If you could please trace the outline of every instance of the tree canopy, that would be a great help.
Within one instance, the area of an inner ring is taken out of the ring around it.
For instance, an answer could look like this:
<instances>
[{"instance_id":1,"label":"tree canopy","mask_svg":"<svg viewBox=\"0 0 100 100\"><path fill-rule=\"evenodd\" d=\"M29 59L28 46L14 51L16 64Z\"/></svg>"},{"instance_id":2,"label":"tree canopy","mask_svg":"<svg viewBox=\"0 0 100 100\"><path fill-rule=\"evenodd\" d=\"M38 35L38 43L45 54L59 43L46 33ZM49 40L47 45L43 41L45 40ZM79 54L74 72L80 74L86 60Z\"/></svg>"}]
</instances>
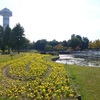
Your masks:
<instances>
[{"instance_id":1,"label":"tree canopy","mask_svg":"<svg viewBox=\"0 0 100 100\"><path fill-rule=\"evenodd\" d=\"M23 46L23 48L28 45L25 44L29 44L29 41L26 37L25 39L24 29L19 23L17 24L16 25L11 31L11 29L8 25L5 29L5 31L1 25L0 28L0 47L4 54L4 52L7 48L8 49L8 53L10 53L10 48L13 52L13 50L17 50L18 53L20 53L20 51L22 48Z\"/></svg>"},{"instance_id":2,"label":"tree canopy","mask_svg":"<svg viewBox=\"0 0 100 100\"><path fill-rule=\"evenodd\" d=\"M11 29L8 25L4 31L4 29L1 25L0 28L0 48L2 51L3 52L8 49L8 53L10 53L11 49L13 52L14 50L18 52L19 54L21 50L26 49L35 49L41 51L68 51L72 50L70 51L75 50L75 51L78 50L84 50L90 48L88 49L92 48L90 49L97 48L95 49L99 48L100 50L100 41L99 39L94 41L88 41L90 40L86 37L82 37L79 35L72 34L70 39L69 40L65 40L58 42L60 41L55 40L55 39L51 41L47 41L46 39L37 40L36 42L30 43L30 42L25 36L24 31L24 29L19 23L15 25L13 29Z\"/></svg>"},{"instance_id":3,"label":"tree canopy","mask_svg":"<svg viewBox=\"0 0 100 100\"><path fill-rule=\"evenodd\" d=\"M81 50L88 49L88 45L89 41L87 37L81 37L80 35L76 35L74 34L70 37L72 38L67 41L66 40L58 42L57 40L48 41L44 39L38 40L37 41L33 43L32 49L34 49L42 51L57 51L72 50Z\"/></svg>"},{"instance_id":4,"label":"tree canopy","mask_svg":"<svg viewBox=\"0 0 100 100\"><path fill-rule=\"evenodd\" d=\"M89 48L92 49L100 49L100 40L98 39L94 41L90 41L89 44Z\"/></svg>"}]
</instances>

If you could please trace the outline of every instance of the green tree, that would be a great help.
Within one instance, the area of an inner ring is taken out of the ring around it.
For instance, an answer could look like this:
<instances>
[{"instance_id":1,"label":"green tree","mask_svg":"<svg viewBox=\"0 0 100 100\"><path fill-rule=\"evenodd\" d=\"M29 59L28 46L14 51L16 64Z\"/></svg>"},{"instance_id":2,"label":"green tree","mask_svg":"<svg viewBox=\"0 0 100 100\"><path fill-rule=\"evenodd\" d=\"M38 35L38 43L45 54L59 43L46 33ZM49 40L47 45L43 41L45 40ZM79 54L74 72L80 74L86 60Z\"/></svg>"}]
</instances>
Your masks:
<instances>
[{"instance_id":1,"label":"green tree","mask_svg":"<svg viewBox=\"0 0 100 100\"><path fill-rule=\"evenodd\" d=\"M12 35L14 38L14 44L15 44L17 48L18 54L20 53L20 47L24 44L23 39L25 35L24 34L24 29L19 23L17 24L16 25L12 30ZM12 42L13 42L13 41L12 40Z\"/></svg>"},{"instance_id":2,"label":"green tree","mask_svg":"<svg viewBox=\"0 0 100 100\"><path fill-rule=\"evenodd\" d=\"M46 47L47 41L44 39L40 40L38 40L34 45L34 49L42 51L46 50L45 49L45 45Z\"/></svg>"},{"instance_id":3,"label":"green tree","mask_svg":"<svg viewBox=\"0 0 100 100\"><path fill-rule=\"evenodd\" d=\"M53 47L59 44L59 42L54 39L55 40L50 41L49 44Z\"/></svg>"},{"instance_id":4,"label":"green tree","mask_svg":"<svg viewBox=\"0 0 100 100\"><path fill-rule=\"evenodd\" d=\"M10 44L12 52L13 52L16 47L16 37L13 30L12 29L11 36L10 42L11 40Z\"/></svg>"},{"instance_id":5,"label":"green tree","mask_svg":"<svg viewBox=\"0 0 100 100\"><path fill-rule=\"evenodd\" d=\"M61 44L65 47L68 47L68 42L64 40Z\"/></svg>"},{"instance_id":6,"label":"green tree","mask_svg":"<svg viewBox=\"0 0 100 100\"><path fill-rule=\"evenodd\" d=\"M48 44L46 44L44 49L47 51L48 51L52 50L52 46Z\"/></svg>"},{"instance_id":7,"label":"green tree","mask_svg":"<svg viewBox=\"0 0 100 100\"><path fill-rule=\"evenodd\" d=\"M4 40L3 41L6 47L7 45L8 48L8 53L10 53L11 41L11 29L8 25L6 28L3 36Z\"/></svg>"},{"instance_id":8,"label":"green tree","mask_svg":"<svg viewBox=\"0 0 100 100\"><path fill-rule=\"evenodd\" d=\"M4 37L4 30L2 26L0 24L0 47L3 53L4 53L5 49L5 45L3 39L4 41L3 35Z\"/></svg>"},{"instance_id":9,"label":"green tree","mask_svg":"<svg viewBox=\"0 0 100 100\"><path fill-rule=\"evenodd\" d=\"M89 41L87 37L81 37L80 35L76 35L74 34L72 35L70 40L68 40L68 46L73 48L75 50L81 50L88 49L88 45Z\"/></svg>"},{"instance_id":10,"label":"green tree","mask_svg":"<svg viewBox=\"0 0 100 100\"><path fill-rule=\"evenodd\" d=\"M2 46L2 42L3 36L4 31L2 26L0 24L0 48Z\"/></svg>"},{"instance_id":11,"label":"green tree","mask_svg":"<svg viewBox=\"0 0 100 100\"><path fill-rule=\"evenodd\" d=\"M23 44L21 47L21 49L29 49L29 46L30 42L27 38L23 37L23 42L22 40Z\"/></svg>"},{"instance_id":12,"label":"green tree","mask_svg":"<svg viewBox=\"0 0 100 100\"><path fill-rule=\"evenodd\" d=\"M69 41L69 46L73 48L75 51L75 49L78 45L80 48L81 44L81 38L78 34L77 37L74 33L71 37L71 39Z\"/></svg>"},{"instance_id":13,"label":"green tree","mask_svg":"<svg viewBox=\"0 0 100 100\"><path fill-rule=\"evenodd\" d=\"M87 37L83 37L82 39L82 43L81 48L82 50L87 49L88 49L88 47L89 41Z\"/></svg>"}]
</instances>

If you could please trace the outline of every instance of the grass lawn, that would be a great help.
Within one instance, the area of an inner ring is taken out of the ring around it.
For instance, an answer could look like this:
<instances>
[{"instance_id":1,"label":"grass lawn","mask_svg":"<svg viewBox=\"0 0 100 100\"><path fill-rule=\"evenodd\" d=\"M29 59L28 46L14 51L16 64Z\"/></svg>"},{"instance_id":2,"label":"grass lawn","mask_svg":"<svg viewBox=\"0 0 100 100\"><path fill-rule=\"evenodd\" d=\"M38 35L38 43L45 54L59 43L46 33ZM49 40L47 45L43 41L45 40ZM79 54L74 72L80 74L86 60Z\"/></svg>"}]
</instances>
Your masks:
<instances>
[{"instance_id":1,"label":"grass lawn","mask_svg":"<svg viewBox=\"0 0 100 100\"><path fill-rule=\"evenodd\" d=\"M0 62L5 62L11 60L16 59L24 55L24 53L20 53L22 54L14 54L16 55L12 56L12 59L10 55L11 54L0 55Z\"/></svg>"},{"instance_id":2,"label":"grass lawn","mask_svg":"<svg viewBox=\"0 0 100 100\"><path fill-rule=\"evenodd\" d=\"M78 93L82 96L82 100L100 100L100 66L99 68L93 67L85 67L79 66L69 65L65 65L65 67L69 74L72 80L78 91Z\"/></svg>"}]
</instances>

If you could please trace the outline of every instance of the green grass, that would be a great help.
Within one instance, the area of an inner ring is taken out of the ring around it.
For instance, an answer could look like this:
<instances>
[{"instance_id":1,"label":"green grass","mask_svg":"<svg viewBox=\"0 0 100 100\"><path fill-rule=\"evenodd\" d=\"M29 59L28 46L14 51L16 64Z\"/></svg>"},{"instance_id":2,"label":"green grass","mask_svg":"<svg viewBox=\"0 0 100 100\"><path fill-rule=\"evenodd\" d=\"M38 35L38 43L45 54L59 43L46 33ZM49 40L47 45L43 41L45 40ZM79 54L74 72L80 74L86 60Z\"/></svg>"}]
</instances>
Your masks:
<instances>
[{"instance_id":1,"label":"green grass","mask_svg":"<svg viewBox=\"0 0 100 100\"><path fill-rule=\"evenodd\" d=\"M24 53L20 53L22 54L15 54L15 55L11 57L10 54L0 55L0 62L5 62L11 60L16 59L24 55Z\"/></svg>"},{"instance_id":2,"label":"green grass","mask_svg":"<svg viewBox=\"0 0 100 100\"><path fill-rule=\"evenodd\" d=\"M78 66L70 65L66 65L65 68L68 72L74 84L77 89L78 93L82 96L82 100L100 100L100 68L92 67L86 67Z\"/></svg>"}]
</instances>

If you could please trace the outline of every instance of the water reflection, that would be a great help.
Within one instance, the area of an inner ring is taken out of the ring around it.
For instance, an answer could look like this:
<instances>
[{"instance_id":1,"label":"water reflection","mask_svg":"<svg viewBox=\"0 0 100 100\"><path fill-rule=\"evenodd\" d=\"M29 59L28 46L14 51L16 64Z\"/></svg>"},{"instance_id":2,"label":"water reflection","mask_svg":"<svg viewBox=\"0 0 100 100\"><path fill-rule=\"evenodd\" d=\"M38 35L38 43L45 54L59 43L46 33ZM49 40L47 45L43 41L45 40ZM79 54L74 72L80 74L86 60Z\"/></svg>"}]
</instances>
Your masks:
<instances>
[{"instance_id":1,"label":"water reflection","mask_svg":"<svg viewBox=\"0 0 100 100\"><path fill-rule=\"evenodd\" d=\"M64 55L59 55L59 59L55 62L66 64L71 64L83 66L87 66L96 67L100 67L100 60L92 60L84 58L75 58L74 55L70 54L62 54Z\"/></svg>"}]
</instances>

